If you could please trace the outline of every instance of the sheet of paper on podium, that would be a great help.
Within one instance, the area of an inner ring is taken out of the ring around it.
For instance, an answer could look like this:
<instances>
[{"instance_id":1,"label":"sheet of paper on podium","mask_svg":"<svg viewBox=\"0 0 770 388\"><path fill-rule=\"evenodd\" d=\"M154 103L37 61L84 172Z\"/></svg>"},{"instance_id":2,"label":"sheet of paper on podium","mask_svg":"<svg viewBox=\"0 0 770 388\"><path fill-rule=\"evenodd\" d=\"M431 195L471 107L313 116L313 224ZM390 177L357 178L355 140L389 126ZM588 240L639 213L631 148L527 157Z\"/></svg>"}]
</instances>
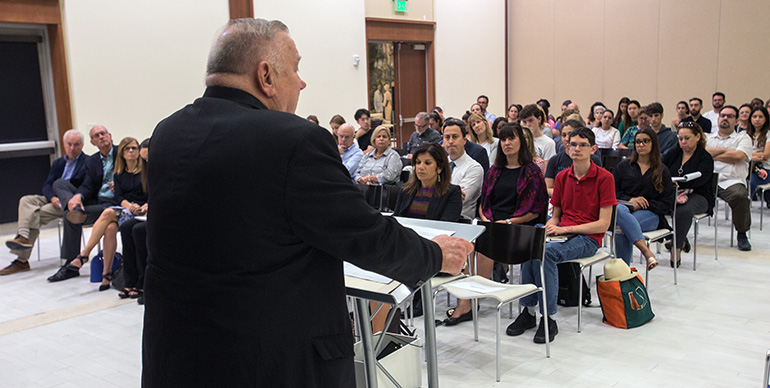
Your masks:
<instances>
[{"instance_id":1,"label":"sheet of paper on podium","mask_svg":"<svg viewBox=\"0 0 770 388\"><path fill-rule=\"evenodd\" d=\"M344 262L344 272L345 276L349 276L354 277L360 279L368 280L379 283L388 284L393 280L385 276L366 270L360 268L348 262Z\"/></svg>"},{"instance_id":2,"label":"sheet of paper on podium","mask_svg":"<svg viewBox=\"0 0 770 388\"><path fill-rule=\"evenodd\" d=\"M404 225L404 226L413 230L422 237L426 239L431 239L439 235L446 234L444 235L452 236L455 232L450 230L446 230L438 229L427 227L412 225Z\"/></svg>"}]
</instances>

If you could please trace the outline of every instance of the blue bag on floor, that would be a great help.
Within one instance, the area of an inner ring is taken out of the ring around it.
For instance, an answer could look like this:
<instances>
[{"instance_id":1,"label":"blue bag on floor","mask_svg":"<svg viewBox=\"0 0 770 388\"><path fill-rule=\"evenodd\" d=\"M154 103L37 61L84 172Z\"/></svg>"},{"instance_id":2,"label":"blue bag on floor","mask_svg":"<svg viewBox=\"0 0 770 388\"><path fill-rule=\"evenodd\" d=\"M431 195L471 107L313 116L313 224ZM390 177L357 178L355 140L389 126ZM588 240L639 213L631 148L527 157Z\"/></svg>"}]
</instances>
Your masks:
<instances>
[{"instance_id":1,"label":"blue bag on floor","mask_svg":"<svg viewBox=\"0 0 770 388\"><path fill-rule=\"evenodd\" d=\"M104 264L103 257L103 251L99 251L99 253L91 259L90 276L90 282L95 283L100 283L102 280L102 276ZM115 272L120 266L123 258L120 252L116 252L113 260L111 272Z\"/></svg>"}]
</instances>

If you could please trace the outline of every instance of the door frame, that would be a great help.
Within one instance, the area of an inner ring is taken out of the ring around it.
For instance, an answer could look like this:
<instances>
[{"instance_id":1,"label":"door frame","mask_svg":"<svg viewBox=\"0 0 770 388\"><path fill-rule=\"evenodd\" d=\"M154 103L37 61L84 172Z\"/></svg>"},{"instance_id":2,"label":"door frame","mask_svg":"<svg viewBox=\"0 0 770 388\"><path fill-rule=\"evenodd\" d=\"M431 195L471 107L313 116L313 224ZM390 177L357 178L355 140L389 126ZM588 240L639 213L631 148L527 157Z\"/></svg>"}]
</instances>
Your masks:
<instances>
[{"instance_id":1,"label":"door frame","mask_svg":"<svg viewBox=\"0 0 770 388\"><path fill-rule=\"evenodd\" d=\"M422 43L426 44L426 64L427 100L428 110L435 106L435 50L434 46L435 22L421 21L401 20L378 18L365 18L366 26L366 35L367 45L370 41L377 42L387 41L394 42L417 43ZM368 70L367 72L367 96L370 81Z\"/></svg>"}]
</instances>

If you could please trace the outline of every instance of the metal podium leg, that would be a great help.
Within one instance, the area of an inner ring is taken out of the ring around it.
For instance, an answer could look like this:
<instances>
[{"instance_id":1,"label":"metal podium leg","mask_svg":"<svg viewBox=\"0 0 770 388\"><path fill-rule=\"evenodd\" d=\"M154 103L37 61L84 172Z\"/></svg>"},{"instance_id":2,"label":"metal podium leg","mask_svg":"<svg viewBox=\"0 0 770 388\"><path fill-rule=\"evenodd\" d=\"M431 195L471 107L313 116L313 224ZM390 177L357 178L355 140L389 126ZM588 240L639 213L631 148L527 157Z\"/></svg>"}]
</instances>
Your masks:
<instances>
[{"instance_id":1,"label":"metal podium leg","mask_svg":"<svg viewBox=\"0 0 770 388\"><path fill-rule=\"evenodd\" d=\"M425 336L425 350L427 366L428 380L428 388L438 388L438 377L437 354L436 347L435 318L434 303L433 298L428 296L432 295L431 282L427 281L422 287L424 320Z\"/></svg>"},{"instance_id":2,"label":"metal podium leg","mask_svg":"<svg viewBox=\"0 0 770 388\"><path fill-rule=\"evenodd\" d=\"M360 298L354 298L356 309L356 318L359 323L361 340L363 344L365 377L367 383L367 387L372 388L377 388L377 383L375 359L373 349L373 338L371 326L368 301Z\"/></svg>"}]
</instances>

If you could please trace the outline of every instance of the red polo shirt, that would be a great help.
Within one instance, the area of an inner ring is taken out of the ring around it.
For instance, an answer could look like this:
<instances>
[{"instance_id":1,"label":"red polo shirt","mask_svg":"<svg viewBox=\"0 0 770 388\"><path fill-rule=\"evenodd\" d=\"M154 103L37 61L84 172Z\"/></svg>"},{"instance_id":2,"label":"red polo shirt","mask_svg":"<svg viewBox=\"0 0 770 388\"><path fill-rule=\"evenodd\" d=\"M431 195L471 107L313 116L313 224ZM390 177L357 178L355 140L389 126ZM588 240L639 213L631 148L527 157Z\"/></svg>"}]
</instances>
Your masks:
<instances>
[{"instance_id":1,"label":"red polo shirt","mask_svg":"<svg viewBox=\"0 0 770 388\"><path fill-rule=\"evenodd\" d=\"M559 225L564 227L580 225L599 220L599 212L602 207L617 205L615 190L614 178L611 173L592 162L588 172L584 177L578 179L574 174L574 165L568 169L562 171L556 175L551 205L561 208L562 214ZM604 233L598 233L589 235L601 246Z\"/></svg>"}]
</instances>

